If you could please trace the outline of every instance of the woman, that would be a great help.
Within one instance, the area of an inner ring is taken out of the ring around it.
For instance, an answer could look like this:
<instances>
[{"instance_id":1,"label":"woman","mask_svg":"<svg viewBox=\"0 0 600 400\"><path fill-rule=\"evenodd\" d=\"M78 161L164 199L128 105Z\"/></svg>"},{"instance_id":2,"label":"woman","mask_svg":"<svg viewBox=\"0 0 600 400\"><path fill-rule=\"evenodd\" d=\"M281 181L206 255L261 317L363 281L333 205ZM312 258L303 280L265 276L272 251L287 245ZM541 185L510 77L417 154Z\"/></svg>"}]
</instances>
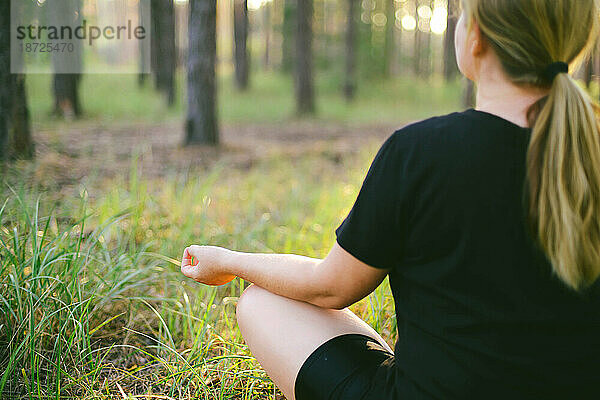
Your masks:
<instances>
[{"instance_id":1,"label":"woman","mask_svg":"<svg viewBox=\"0 0 600 400\"><path fill-rule=\"evenodd\" d=\"M324 260L281 254L247 254L209 246L190 246L183 252L182 273L210 286L223 284L238 276L254 283L244 291L236 308L239 327L252 353L288 399L503 399L600 398L597 375L600 370L600 290L595 282L600 272L600 136L594 105L567 73L596 41L599 27L600 3L596 0L464 0L456 34L457 58L461 73L478 84L476 109L425 120L396 131L382 146L371 166L351 212L336 231L337 241ZM374 290L388 274L395 302L398 330L395 354L377 333L346 308ZM193 255L200 263L191 265Z\"/></svg>"}]
</instances>

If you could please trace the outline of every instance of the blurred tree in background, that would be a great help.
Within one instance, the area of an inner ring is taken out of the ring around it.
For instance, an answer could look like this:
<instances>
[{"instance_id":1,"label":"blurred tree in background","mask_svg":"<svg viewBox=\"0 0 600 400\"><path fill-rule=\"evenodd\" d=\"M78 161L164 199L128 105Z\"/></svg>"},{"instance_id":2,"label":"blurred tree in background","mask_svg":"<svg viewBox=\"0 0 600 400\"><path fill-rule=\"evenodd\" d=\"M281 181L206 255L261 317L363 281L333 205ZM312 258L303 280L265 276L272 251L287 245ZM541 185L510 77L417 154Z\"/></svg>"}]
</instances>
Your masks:
<instances>
[{"instance_id":1,"label":"blurred tree in background","mask_svg":"<svg viewBox=\"0 0 600 400\"><path fill-rule=\"evenodd\" d=\"M279 3L283 3L283 9L282 36L283 36L281 41L282 45L281 54L282 54L281 65L281 69L285 72L291 72L293 68L293 57L295 47L294 40L296 28L297 8L297 0L279 0Z\"/></svg>"},{"instance_id":2,"label":"blurred tree in background","mask_svg":"<svg viewBox=\"0 0 600 400\"><path fill-rule=\"evenodd\" d=\"M262 6L261 21L263 36L264 50L263 55L263 66L265 70L268 70L270 66L270 52L271 42L272 20L271 15L272 3L268 2L270 3L266 3Z\"/></svg>"},{"instance_id":3,"label":"blurred tree in background","mask_svg":"<svg viewBox=\"0 0 600 400\"><path fill-rule=\"evenodd\" d=\"M31 136L29 113L25 85L25 74L11 74L10 28L11 2L1 0L0 5L0 161L19 158L32 158L34 154L34 146Z\"/></svg>"},{"instance_id":4,"label":"blurred tree in background","mask_svg":"<svg viewBox=\"0 0 600 400\"><path fill-rule=\"evenodd\" d=\"M235 80L237 88L241 90L247 89L249 82L249 75L250 61L248 47L247 48L248 32L249 28L247 0L234 0L234 49L235 71Z\"/></svg>"},{"instance_id":5,"label":"blurred tree in background","mask_svg":"<svg viewBox=\"0 0 600 400\"><path fill-rule=\"evenodd\" d=\"M188 107L187 112L185 143L218 144L218 128L216 104L216 22L217 0L189 0L189 21L194 21L188 25L188 38L189 46L187 68Z\"/></svg>"},{"instance_id":6,"label":"blurred tree in background","mask_svg":"<svg viewBox=\"0 0 600 400\"><path fill-rule=\"evenodd\" d=\"M307 114L311 114L315 112L313 65L313 0L297 0L296 21L296 36L295 67L294 71L295 77L295 85L297 105L297 113L300 115Z\"/></svg>"},{"instance_id":7,"label":"blurred tree in background","mask_svg":"<svg viewBox=\"0 0 600 400\"><path fill-rule=\"evenodd\" d=\"M394 64L395 44L394 36L395 26L395 14L396 10L395 6L396 2L395 0L385 0L385 38L383 64L384 62L383 72L384 70L383 76L390 76L393 71L395 63Z\"/></svg>"},{"instance_id":8,"label":"blurred tree in background","mask_svg":"<svg viewBox=\"0 0 600 400\"><path fill-rule=\"evenodd\" d=\"M344 93L345 98L349 101L354 98L356 89L356 63L357 21L358 2L355 0L346 0L347 5L346 36L345 34L346 46L346 59L345 70Z\"/></svg>"},{"instance_id":9,"label":"blurred tree in background","mask_svg":"<svg viewBox=\"0 0 600 400\"><path fill-rule=\"evenodd\" d=\"M447 19L447 27L444 36L444 76L447 81L454 79L459 75L458 67L456 62L455 39L455 31L458 20L458 9L456 0L449 0Z\"/></svg>"},{"instance_id":10,"label":"blurred tree in background","mask_svg":"<svg viewBox=\"0 0 600 400\"><path fill-rule=\"evenodd\" d=\"M83 114L80 98L80 86L83 69L83 60L81 54L82 44L81 40L72 40L66 37L63 42L71 45L73 50L65 52L47 52L53 73L50 88L53 99L52 109L48 111L54 116L70 120ZM75 25L81 25L84 20L82 5L82 0L48 0L38 2L26 1L17 3L21 9L18 14L28 14L41 25L60 26L66 21Z\"/></svg>"},{"instance_id":11,"label":"blurred tree in background","mask_svg":"<svg viewBox=\"0 0 600 400\"><path fill-rule=\"evenodd\" d=\"M151 25L152 29L151 42L151 59L152 69L154 76L154 81L156 89L166 97L167 106L172 106L175 101L175 74L177 58L176 54L174 0L151 0Z\"/></svg>"},{"instance_id":12,"label":"blurred tree in background","mask_svg":"<svg viewBox=\"0 0 600 400\"><path fill-rule=\"evenodd\" d=\"M83 114L80 98L80 83L82 78L83 64L81 48L82 44L81 40L69 40L68 42L76 46L76 50L72 52L52 53L52 63L54 71L52 89L54 100L54 105L53 114L66 119L71 119L75 117L79 117ZM78 25L82 24L83 18L81 0L54 0L45 2L44 7L49 23L54 26L60 26L65 19L66 15L73 14L74 21ZM70 71L68 74L63 71Z\"/></svg>"}]
</instances>

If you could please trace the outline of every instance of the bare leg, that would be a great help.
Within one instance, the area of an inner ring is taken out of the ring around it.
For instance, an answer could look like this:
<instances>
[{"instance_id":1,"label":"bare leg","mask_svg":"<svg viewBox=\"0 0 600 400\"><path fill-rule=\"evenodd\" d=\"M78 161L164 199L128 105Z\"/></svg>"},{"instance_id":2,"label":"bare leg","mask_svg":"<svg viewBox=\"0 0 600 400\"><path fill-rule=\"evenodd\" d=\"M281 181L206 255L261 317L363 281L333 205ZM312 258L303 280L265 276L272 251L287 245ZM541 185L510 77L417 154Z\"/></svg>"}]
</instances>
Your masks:
<instances>
[{"instance_id":1,"label":"bare leg","mask_svg":"<svg viewBox=\"0 0 600 400\"><path fill-rule=\"evenodd\" d=\"M389 346L379 334L347 308L340 310L325 309L308 303L294 300L274 294L255 285L251 285L243 293L238 302L236 313L238 324L246 343L254 356L288 400L295 400L294 389L295 380L302 364L317 347L331 338L348 333L357 333L371 336L392 353Z\"/></svg>"}]
</instances>

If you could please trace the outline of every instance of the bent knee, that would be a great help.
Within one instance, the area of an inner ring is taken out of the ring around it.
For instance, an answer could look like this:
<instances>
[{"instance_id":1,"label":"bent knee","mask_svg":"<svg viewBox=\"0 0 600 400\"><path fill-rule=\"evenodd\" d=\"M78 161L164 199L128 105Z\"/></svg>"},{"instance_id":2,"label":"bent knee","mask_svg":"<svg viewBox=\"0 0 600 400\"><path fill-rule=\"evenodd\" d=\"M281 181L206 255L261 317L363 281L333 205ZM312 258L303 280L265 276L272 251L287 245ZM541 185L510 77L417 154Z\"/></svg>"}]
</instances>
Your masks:
<instances>
[{"instance_id":1,"label":"bent knee","mask_svg":"<svg viewBox=\"0 0 600 400\"><path fill-rule=\"evenodd\" d=\"M236 314L238 325L244 324L244 321L256 319L257 315L264 306L266 299L272 294L265 289L252 284L245 289L239 298L236 307Z\"/></svg>"}]
</instances>

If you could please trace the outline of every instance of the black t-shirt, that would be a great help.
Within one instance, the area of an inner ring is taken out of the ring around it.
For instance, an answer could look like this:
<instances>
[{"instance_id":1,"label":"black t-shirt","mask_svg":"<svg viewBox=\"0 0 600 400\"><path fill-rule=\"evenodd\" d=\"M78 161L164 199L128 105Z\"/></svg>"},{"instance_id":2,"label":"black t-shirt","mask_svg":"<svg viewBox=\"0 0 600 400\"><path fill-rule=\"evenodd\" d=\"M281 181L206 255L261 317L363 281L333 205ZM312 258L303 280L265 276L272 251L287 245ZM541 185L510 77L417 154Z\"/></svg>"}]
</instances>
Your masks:
<instances>
[{"instance_id":1,"label":"black t-shirt","mask_svg":"<svg viewBox=\"0 0 600 400\"><path fill-rule=\"evenodd\" d=\"M360 260L374 267L389 269L389 281L394 298L397 323L395 398L412 400L425 398L454 399L541 399L558 398L565 399L600 398L600 292L597 282L588 292L576 294L553 275L550 263L527 234L522 197L526 171L526 157L531 131L492 114L473 109L412 124L393 133L381 147L368 172L352 210L336 231L338 244Z\"/></svg>"}]
</instances>

